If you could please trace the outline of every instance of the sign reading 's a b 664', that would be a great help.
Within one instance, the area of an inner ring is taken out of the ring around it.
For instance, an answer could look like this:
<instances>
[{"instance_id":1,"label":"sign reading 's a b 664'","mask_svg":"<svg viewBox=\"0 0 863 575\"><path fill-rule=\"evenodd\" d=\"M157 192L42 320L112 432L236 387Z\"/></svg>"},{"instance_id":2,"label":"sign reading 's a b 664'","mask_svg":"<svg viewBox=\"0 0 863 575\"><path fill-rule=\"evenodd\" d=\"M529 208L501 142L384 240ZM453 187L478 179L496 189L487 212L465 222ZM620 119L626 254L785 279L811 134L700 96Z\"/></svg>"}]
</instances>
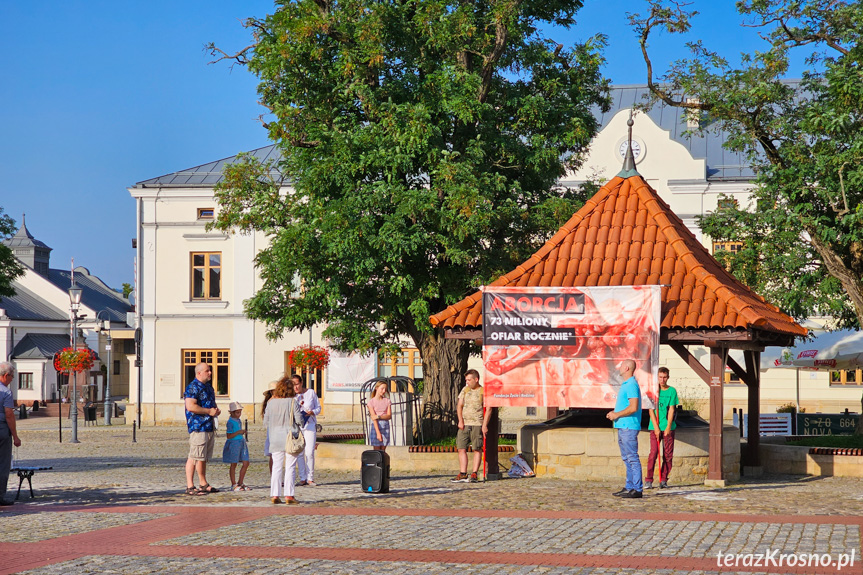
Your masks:
<instances>
[{"instance_id":1,"label":"sign reading 's a b 664'","mask_svg":"<svg viewBox=\"0 0 863 575\"><path fill-rule=\"evenodd\" d=\"M652 407L657 395L657 382L660 299L660 286L629 286L625 287L561 288L486 287L483 291L483 353L486 406L612 407L621 382L616 367L624 359L634 359L637 365L636 377L642 390L644 408Z\"/></svg>"}]
</instances>

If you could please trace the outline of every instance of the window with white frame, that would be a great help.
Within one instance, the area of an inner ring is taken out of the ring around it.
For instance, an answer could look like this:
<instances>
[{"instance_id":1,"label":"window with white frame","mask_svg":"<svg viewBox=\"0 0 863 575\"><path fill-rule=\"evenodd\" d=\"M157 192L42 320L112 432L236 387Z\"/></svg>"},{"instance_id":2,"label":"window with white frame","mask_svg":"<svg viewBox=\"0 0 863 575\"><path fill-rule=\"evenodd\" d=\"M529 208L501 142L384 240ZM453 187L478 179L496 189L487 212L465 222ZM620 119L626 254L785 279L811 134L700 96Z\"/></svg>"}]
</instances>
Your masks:
<instances>
[{"instance_id":1,"label":"window with white frame","mask_svg":"<svg viewBox=\"0 0 863 575\"><path fill-rule=\"evenodd\" d=\"M33 390L33 373L27 372L19 372L18 377L18 390Z\"/></svg>"}]
</instances>

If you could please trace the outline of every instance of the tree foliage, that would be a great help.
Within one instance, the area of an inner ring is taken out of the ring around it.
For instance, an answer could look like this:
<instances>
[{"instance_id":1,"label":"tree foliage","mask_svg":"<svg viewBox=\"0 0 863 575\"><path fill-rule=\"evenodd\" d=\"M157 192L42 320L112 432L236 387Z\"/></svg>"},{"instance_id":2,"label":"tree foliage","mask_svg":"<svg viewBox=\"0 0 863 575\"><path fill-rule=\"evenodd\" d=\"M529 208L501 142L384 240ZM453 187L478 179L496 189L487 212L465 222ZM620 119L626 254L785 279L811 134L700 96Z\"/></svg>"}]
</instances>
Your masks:
<instances>
[{"instance_id":1,"label":"tree foliage","mask_svg":"<svg viewBox=\"0 0 863 575\"><path fill-rule=\"evenodd\" d=\"M248 156L226 170L224 183L218 186L217 228L263 231L272 243L256 257L264 286L247 304L247 315L265 322L274 338L286 330L326 323L324 335L340 349L366 351L397 346L409 337L423 353L426 399L438 404L441 419L452 418L457 387L467 359L467 343L445 339L431 328L428 317L511 269L541 245L580 204L579 191L553 189L567 167L576 167L598 126L589 108L606 105L606 83L600 76L602 36L568 48L542 35L540 25L572 26L580 0L523 1L359 0L300 0L278 3L273 15L246 23L255 33L255 44L231 57L260 77L259 95L272 116L265 126L282 154L278 166L264 165Z\"/></svg>"},{"instance_id":2,"label":"tree foliage","mask_svg":"<svg viewBox=\"0 0 863 575\"><path fill-rule=\"evenodd\" d=\"M10 248L0 243L0 297L14 295L15 293L12 283L15 279L24 274L24 268L14 255ZM0 206L0 240L5 239L17 232L14 220L4 212L3 208Z\"/></svg>"},{"instance_id":3,"label":"tree foliage","mask_svg":"<svg viewBox=\"0 0 863 575\"><path fill-rule=\"evenodd\" d=\"M688 45L692 56L675 62L655 81L647 43L652 31L687 32L696 13L681 3L649 0L649 13L629 17L640 37L653 97L698 115L702 130L727 130L729 149L747 152L758 176L751 205L712 212L700 222L704 231L714 239L743 241L744 248L736 254L723 254L736 276L796 317L832 316L835 327L856 327L863 319L863 127L863 76L860 39L863 32L863 3L834 0L738 0L737 6L747 25L759 29L766 42L765 51L742 55L740 65L731 65L726 57L696 42ZM788 80L789 59L804 51L808 69L799 80Z\"/></svg>"}]
</instances>

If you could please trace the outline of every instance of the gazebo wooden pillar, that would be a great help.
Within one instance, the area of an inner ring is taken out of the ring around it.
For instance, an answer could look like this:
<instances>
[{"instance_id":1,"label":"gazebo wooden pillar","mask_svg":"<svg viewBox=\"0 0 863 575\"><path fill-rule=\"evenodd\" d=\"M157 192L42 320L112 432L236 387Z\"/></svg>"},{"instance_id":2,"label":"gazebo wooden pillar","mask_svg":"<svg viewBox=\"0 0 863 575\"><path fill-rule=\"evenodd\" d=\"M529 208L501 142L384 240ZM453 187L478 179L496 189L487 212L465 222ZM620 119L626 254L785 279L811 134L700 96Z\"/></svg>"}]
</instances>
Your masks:
<instances>
[{"instance_id":1,"label":"gazebo wooden pillar","mask_svg":"<svg viewBox=\"0 0 863 575\"><path fill-rule=\"evenodd\" d=\"M723 385L725 368L728 357L728 348L717 345L709 346L709 370L704 368L700 361L692 355L686 347L679 343L671 343L670 346L709 387L709 404L710 408L709 419L709 451L708 480L717 481L724 480L722 461L723 457L723 434L724 406ZM713 340L704 343L718 343Z\"/></svg>"},{"instance_id":2,"label":"gazebo wooden pillar","mask_svg":"<svg viewBox=\"0 0 863 575\"><path fill-rule=\"evenodd\" d=\"M759 421L760 409L760 349L749 349L744 351L744 357L745 369L729 356L728 365L732 370L747 386L747 406L749 417L747 432L747 450L744 454L744 464L749 467L760 467L759 447L760 443Z\"/></svg>"}]
</instances>

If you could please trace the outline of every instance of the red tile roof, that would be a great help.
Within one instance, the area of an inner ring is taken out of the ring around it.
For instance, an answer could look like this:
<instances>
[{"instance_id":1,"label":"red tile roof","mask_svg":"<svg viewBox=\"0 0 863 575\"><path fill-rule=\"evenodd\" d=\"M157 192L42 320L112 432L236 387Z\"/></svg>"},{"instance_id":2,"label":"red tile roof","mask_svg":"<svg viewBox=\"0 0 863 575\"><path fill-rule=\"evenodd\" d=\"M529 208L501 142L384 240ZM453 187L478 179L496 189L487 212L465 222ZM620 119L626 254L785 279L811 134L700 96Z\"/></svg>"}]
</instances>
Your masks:
<instances>
[{"instance_id":1,"label":"red tile roof","mask_svg":"<svg viewBox=\"0 0 863 575\"><path fill-rule=\"evenodd\" d=\"M662 327L670 329L753 329L785 335L805 335L807 330L736 279L720 265L639 174L625 177L617 176L600 189L541 249L514 270L492 282L492 286L579 286L662 285ZM477 292L430 318L432 324L454 332L482 329L481 292Z\"/></svg>"}]
</instances>

